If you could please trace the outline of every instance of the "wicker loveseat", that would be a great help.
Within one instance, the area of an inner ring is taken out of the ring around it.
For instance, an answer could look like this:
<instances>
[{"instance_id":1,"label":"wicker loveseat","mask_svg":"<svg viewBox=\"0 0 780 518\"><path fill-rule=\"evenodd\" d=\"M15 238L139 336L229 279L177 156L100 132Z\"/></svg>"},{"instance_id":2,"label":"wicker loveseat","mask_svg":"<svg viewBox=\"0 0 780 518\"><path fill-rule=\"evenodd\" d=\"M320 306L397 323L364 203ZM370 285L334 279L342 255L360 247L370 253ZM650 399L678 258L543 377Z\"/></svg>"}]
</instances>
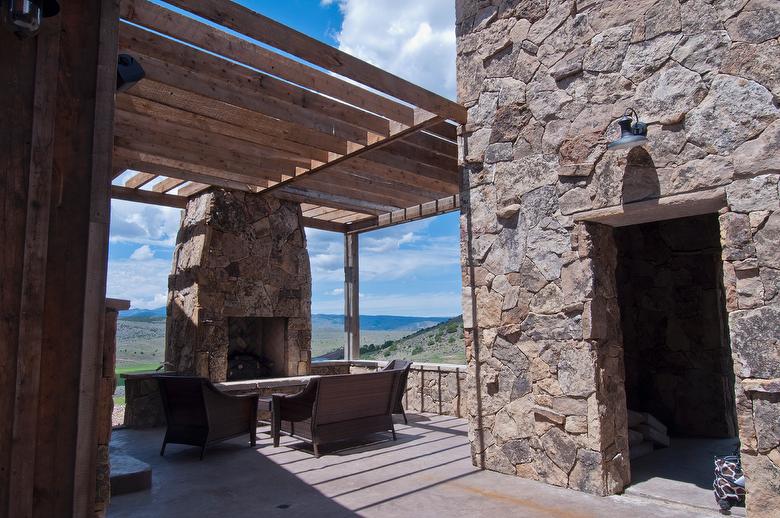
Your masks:
<instances>
[{"instance_id":1,"label":"wicker loveseat","mask_svg":"<svg viewBox=\"0 0 780 518\"><path fill-rule=\"evenodd\" d=\"M392 417L397 395L397 389L401 380L402 370L389 370L372 373L328 376L311 379L304 390L294 395L276 394L272 396L272 432L274 445L278 447L281 431L312 441L315 456L320 457L319 448L321 444L356 438L370 433L389 431L396 438Z\"/></svg>"}]
</instances>

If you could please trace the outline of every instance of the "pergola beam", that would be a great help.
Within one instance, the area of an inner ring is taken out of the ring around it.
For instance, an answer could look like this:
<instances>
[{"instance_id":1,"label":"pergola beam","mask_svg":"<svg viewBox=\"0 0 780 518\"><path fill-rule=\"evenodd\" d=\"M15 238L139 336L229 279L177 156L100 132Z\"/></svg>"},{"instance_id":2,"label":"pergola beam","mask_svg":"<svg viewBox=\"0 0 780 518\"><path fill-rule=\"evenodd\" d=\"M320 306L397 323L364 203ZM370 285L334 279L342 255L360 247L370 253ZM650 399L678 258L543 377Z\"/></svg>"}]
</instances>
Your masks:
<instances>
[{"instance_id":1,"label":"pergola beam","mask_svg":"<svg viewBox=\"0 0 780 518\"><path fill-rule=\"evenodd\" d=\"M159 6L143 0L124 0L121 4L121 15L124 19L201 48L207 49L217 54L277 76L308 89L342 100L352 105L402 123L409 125L413 124L413 109L405 105L361 87L273 52L223 31Z\"/></svg>"},{"instance_id":2,"label":"pergola beam","mask_svg":"<svg viewBox=\"0 0 780 518\"><path fill-rule=\"evenodd\" d=\"M467 110L462 106L335 48L283 25L256 12L233 2L208 0L169 0L169 3L218 24L236 31L340 75L352 79L377 90L451 120L464 125L467 120Z\"/></svg>"},{"instance_id":3,"label":"pergola beam","mask_svg":"<svg viewBox=\"0 0 780 518\"><path fill-rule=\"evenodd\" d=\"M351 234L356 234L405 223L425 218L452 212L460 208L460 199L459 195L456 195L396 211L389 212L375 217L347 225L347 232Z\"/></svg>"},{"instance_id":4,"label":"pergola beam","mask_svg":"<svg viewBox=\"0 0 780 518\"><path fill-rule=\"evenodd\" d=\"M113 185L111 188L111 197L115 199L172 207L182 209L186 207L187 201L186 197L161 193L139 189L129 189L124 187Z\"/></svg>"},{"instance_id":5,"label":"pergola beam","mask_svg":"<svg viewBox=\"0 0 780 518\"><path fill-rule=\"evenodd\" d=\"M334 159L292 179L283 181L267 190L277 189L300 178L308 178L329 168L349 161L363 156L372 151L378 150L396 140L401 139L408 135L424 129L441 121L441 117L437 116L430 116L430 117L412 126L403 129L386 138L372 144L367 145L357 150Z\"/></svg>"},{"instance_id":6,"label":"pergola beam","mask_svg":"<svg viewBox=\"0 0 780 518\"><path fill-rule=\"evenodd\" d=\"M447 199L458 193L456 123L465 121L465 108L240 6L224 0L168 1L188 13L142 0L122 0L117 48L134 56L145 69L146 78L117 96L114 153L116 169L138 171L124 186L140 192L131 197L174 205L211 187L263 193L309 205L307 216L336 231L362 231L438 212L426 209L433 200ZM316 66L288 57L284 51ZM153 188L142 187L153 180ZM126 199L132 194L120 191Z\"/></svg>"}]
</instances>

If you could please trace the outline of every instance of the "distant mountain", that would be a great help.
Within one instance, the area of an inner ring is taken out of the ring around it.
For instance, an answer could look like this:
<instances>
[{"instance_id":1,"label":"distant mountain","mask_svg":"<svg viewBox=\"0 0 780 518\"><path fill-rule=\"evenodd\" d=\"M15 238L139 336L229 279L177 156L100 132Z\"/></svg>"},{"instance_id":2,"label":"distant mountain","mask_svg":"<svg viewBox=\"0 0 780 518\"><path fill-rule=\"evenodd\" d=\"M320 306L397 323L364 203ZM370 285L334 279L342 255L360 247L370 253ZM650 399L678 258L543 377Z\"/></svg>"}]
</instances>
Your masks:
<instances>
[{"instance_id":1,"label":"distant mountain","mask_svg":"<svg viewBox=\"0 0 780 518\"><path fill-rule=\"evenodd\" d=\"M449 320L449 317L418 317L383 315L360 315L361 329L369 331L407 331L411 332L430 327L442 322ZM120 311L119 319L128 321L151 322L166 320L166 307L152 309L133 309ZM322 314L313 314L312 319L312 325L314 329L333 330L343 330L344 322L344 315Z\"/></svg>"},{"instance_id":2,"label":"distant mountain","mask_svg":"<svg viewBox=\"0 0 780 518\"><path fill-rule=\"evenodd\" d=\"M123 320L145 322L161 321L166 319L166 307L159 307L161 308L149 309L132 309L121 311L120 310L118 319Z\"/></svg>"},{"instance_id":3,"label":"distant mountain","mask_svg":"<svg viewBox=\"0 0 780 518\"><path fill-rule=\"evenodd\" d=\"M360 315L360 326L361 330L390 330L413 331L430 327L439 323L449 320L450 317L418 317L383 315ZM344 323L344 315L322 314L314 314L312 317L312 324L313 328L328 329L343 329Z\"/></svg>"}]
</instances>

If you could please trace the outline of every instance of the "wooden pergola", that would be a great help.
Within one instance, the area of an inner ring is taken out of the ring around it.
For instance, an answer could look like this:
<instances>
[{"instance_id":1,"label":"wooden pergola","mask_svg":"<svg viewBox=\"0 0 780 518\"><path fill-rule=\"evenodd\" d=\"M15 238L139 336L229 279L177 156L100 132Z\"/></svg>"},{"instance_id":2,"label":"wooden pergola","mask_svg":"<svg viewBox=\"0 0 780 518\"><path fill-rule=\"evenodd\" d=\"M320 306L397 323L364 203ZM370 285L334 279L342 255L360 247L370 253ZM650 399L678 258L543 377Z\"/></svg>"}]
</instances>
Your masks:
<instances>
[{"instance_id":1,"label":"wooden pergola","mask_svg":"<svg viewBox=\"0 0 780 518\"><path fill-rule=\"evenodd\" d=\"M187 198L213 186L252 192L263 192L301 203L306 226L350 234L450 211L459 208L456 130L466 119L466 108L233 2L206 0L169 0L169 4L187 11L187 15L143 0L122 0L117 49L137 59L147 76L116 99L113 167L115 179L127 170L137 171L121 185L112 185L113 198L184 208Z\"/></svg>"},{"instance_id":2,"label":"wooden pergola","mask_svg":"<svg viewBox=\"0 0 780 518\"><path fill-rule=\"evenodd\" d=\"M308 226L345 233L348 329L357 329L357 236L361 232L459 208L456 130L467 119L464 107L226 0L169 0L169 8L141 0L71 0L60 3L60 14L44 20L38 33L25 39L0 28L0 172L2 290L0 294L0 502L0 517L94 516L99 432L98 399L114 368L104 346L110 206L112 198L183 207L188 197L212 186L254 192L266 192L301 203ZM147 77L125 92L116 93L117 52L132 54L144 68ZM357 333L348 333L348 353L357 349ZM120 186L116 178L126 170L138 172Z\"/></svg>"}]
</instances>

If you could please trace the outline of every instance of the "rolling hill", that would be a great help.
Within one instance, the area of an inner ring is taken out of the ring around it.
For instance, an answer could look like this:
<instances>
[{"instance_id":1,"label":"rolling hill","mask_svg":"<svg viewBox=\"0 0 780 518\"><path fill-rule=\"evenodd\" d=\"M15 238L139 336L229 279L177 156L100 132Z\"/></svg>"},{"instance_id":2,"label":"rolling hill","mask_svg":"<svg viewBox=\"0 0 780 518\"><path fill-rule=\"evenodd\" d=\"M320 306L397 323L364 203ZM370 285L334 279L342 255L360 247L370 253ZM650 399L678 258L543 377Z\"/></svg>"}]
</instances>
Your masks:
<instances>
[{"instance_id":1,"label":"rolling hill","mask_svg":"<svg viewBox=\"0 0 780 518\"><path fill-rule=\"evenodd\" d=\"M133 309L120 312L117 330L117 367L122 368L142 367L147 370L150 365L158 366L164 358L165 322L166 314L165 307L146 310ZM399 341L403 339L416 340L425 331L450 321L445 317L416 317L385 315L361 315L361 345L367 348L373 345L374 349L385 343ZM316 314L312 316L312 357L330 357L341 353L344 344L343 315ZM437 355L448 350L446 346L438 347L432 352ZM402 347L398 350L411 352L414 348ZM459 341L462 343L462 333Z\"/></svg>"},{"instance_id":2,"label":"rolling hill","mask_svg":"<svg viewBox=\"0 0 780 518\"><path fill-rule=\"evenodd\" d=\"M401 358L424 362L465 364L465 351L462 316L458 316L419 330L397 339L374 343L369 343L361 346L360 359L387 360ZM339 347L316 358L322 360L343 358L343 349ZM361 329L361 342L366 342Z\"/></svg>"}]
</instances>

